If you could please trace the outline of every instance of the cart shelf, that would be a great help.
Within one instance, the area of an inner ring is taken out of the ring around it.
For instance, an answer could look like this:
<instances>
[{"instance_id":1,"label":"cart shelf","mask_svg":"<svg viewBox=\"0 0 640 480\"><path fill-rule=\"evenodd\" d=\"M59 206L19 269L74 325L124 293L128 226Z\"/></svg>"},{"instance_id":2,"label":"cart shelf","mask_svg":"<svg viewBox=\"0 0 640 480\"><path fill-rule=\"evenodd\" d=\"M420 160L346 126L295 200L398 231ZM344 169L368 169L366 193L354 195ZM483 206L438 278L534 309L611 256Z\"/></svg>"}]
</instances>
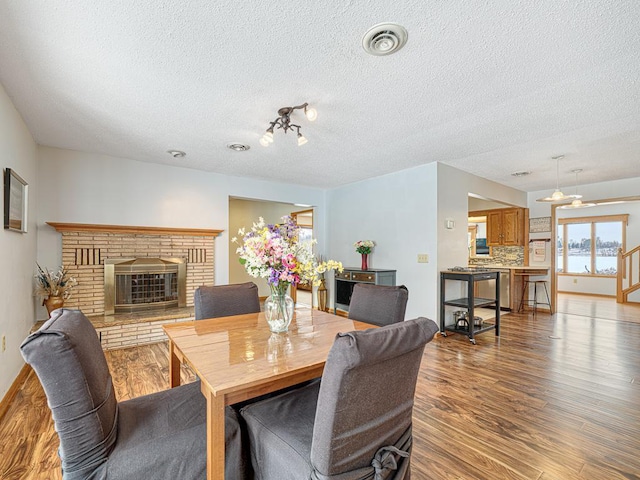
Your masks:
<instances>
[{"instance_id":1,"label":"cart shelf","mask_svg":"<svg viewBox=\"0 0 640 480\"><path fill-rule=\"evenodd\" d=\"M495 329L495 324L484 323L482 327L474 327L473 332L474 335ZM456 326L448 325L445 327L445 331L450 332L466 335L470 334L469 333L468 329L464 329L454 328Z\"/></svg>"},{"instance_id":2,"label":"cart shelf","mask_svg":"<svg viewBox=\"0 0 640 480\"><path fill-rule=\"evenodd\" d=\"M440 331L442 335L446 337L448 332L466 335L469 339L471 343L476 344L475 335L491 330L495 330L495 335L499 337L500 327L500 275L499 271L486 271L470 270L466 271L457 270L453 271L442 271L440 288L441 292L440 311ZM451 306L466 309L468 314L470 328L456 328L456 324L450 325L446 325L445 318L445 306ZM474 327L473 322L474 316L474 309L482 307L494 307L496 312L494 323L484 323L479 327ZM461 281L467 283L467 296L450 300L446 300L446 285L447 281ZM495 298L490 298L475 297L475 283L487 280L495 280L496 284L495 291Z\"/></svg>"},{"instance_id":3,"label":"cart shelf","mask_svg":"<svg viewBox=\"0 0 640 480\"><path fill-rule=\"evenodd\" d=\"M477 297L472 298L474 308L479 308L487 306L491 306L495 305L496 300ZM454 306L464 308L468 308L470 304L470 299L465 297L453 300L448 300L444 302L445 305Z\"/></svg>"}]
</instances>

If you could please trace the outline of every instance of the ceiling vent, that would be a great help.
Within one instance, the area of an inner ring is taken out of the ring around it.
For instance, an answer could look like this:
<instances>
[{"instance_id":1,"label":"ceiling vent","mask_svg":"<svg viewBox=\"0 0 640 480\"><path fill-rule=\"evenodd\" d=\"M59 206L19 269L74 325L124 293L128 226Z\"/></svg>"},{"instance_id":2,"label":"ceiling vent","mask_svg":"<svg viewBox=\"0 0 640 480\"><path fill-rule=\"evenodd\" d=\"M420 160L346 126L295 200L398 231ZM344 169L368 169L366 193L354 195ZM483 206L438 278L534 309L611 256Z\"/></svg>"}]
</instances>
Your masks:
<instances>
[{"instance_id":1,"label":"ceiling vent","mask_svg":"<svg viewBox=\"0 0 640 480\"><path fill-rule=\"evenodd\" d=\"M365 34L362 41L363 48L368 53L377 56L389 55L401 49L406 43L408 39L408 34L405 28L395 23L381 23L370 28Z\"/></svg>"}]
</instances>

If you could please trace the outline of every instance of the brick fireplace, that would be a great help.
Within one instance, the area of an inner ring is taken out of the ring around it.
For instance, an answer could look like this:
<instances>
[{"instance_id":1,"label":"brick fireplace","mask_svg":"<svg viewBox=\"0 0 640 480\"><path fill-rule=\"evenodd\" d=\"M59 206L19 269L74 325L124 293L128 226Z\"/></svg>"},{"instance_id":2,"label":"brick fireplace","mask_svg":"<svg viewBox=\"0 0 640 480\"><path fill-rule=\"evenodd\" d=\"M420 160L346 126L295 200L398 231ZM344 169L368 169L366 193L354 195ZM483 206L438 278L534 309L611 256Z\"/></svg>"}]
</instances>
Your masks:
<instances>
[{"instance_id":1,"label":"brick fireplace","mask_svg":"<svg viewBox=\"0 0 640 480\"><path fill-rule=\"evenodd\" d=\"M177 259L186 266L185 299L187 306L193 306L193 293L199 285L214 285L214 254L215 238L222 230L168 228L62 223L46 222L62 234L62 263L78 282L71 297L65 302L65 307L81 309L86 315L105 314L105 262L111 264L132 259Z\"/></svg>"}]
</instances>

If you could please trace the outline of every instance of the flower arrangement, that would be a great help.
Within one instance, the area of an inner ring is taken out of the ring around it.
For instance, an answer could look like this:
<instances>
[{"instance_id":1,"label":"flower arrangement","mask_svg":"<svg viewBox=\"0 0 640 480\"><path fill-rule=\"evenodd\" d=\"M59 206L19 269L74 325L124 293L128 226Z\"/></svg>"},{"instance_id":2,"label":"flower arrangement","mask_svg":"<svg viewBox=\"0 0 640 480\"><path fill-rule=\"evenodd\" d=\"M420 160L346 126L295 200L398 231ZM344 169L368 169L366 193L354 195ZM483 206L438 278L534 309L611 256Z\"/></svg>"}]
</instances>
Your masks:
<instances>
[{"instance_id":1,"label":"flower arrangement","mask_svg":"<svg viewBox=\"0 0 640 480\"><path fill-rule=\"evenodd\" d=\"M54 296L59 296L66 300L70 297L72 288L77 284L76 279L70 276L66 268L62 266L57 271L53 272L46 268L44 269L37 263L38 273L35 277L36 281L36 295L43 297L43 299Z\"/></svg>"},{"instance_id":2,"label":"flower arrangement","mask_svg":"<svg viewBox=\"0 0 640 480\"><path fill-rule=\"evenodd\" d=\"M322 267L327 264L325 257L321 255L317 255L315 258L315 262L318 266L317 273L318 273L317 277L320 282L324 281L325 279L325 274L327 270L331 270L331 268L327 269ZM341 263L340 266L341 268Z\"/></svg>"},{"instance_id":3,"label":"flower arrangement","mask_svg":"<svg viewBox=\"0 0 640 480\"><path fill-rule=\"evenodd\" d=\"M300 227L294 223L290 216L283 216L281 224L266 224L261 216L252 226L251 231L247 232L242 228L237 232L242 238L240 243L236 236L230 240L239 245L236 251L240 256L239 260L249 274L253 277L267 279L273 295L284 295L289 285L297 285L302 281L306 281L316 286L320 283L320 276L330 270L343 271L342 263L331 260L321 261L313 257L312 246L317 240L299 241L299 235Z\"/></svg>"},{"instance_id":4,"label":"flower arrangement","mask_svg":"<svg viewBox=\"0 0 640 480\"><path fill-rule=\"evenodd\" d=\"M372 248L375 246L375 242L371 240L362 240L355 242L354 245L356 248L356 252L362 254L369 254L372 252Z\"/></svg>"}]
</instances>

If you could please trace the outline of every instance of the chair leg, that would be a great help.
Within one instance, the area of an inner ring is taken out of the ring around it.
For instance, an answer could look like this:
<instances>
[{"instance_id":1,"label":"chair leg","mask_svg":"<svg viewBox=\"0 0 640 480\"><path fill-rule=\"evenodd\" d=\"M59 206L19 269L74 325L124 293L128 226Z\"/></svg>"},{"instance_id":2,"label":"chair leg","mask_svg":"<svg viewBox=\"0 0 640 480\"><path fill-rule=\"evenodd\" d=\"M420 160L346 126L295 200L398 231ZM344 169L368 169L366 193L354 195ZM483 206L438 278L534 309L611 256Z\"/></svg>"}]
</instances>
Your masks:
<instances>
[{"instance_id":1,"label":"chair leg","mask_svg":"<svg viewBox=\"0 0 640 480\"><path fill-rule=\"evenodd\" d=\"M523 288L521 294L521 300L517 311L519 314L522 310L524 302L525 296L525 292L527 289L528 280L523 280Z\"/></svg>"},{"instance_id":2,"label":"chair leg","mask_svg":"<svg viewBox=\"0 0 640 480\"><path fill-rule=\"evenodd\" d=\"M534 297L533 301L534 317L537 313L537 282L534 282Z\"/></svg>"},{"instance_id":3,"label":"chair leg","mask_svg":"<svg viewBox=\"0 0 640 480\"><path fill-rule=\"evenodd\" d=\"M547 300L549 306L550 314L553 314L553 312L550 301L550 297L548 291L546 281L543 285Z\"/></svg>"}]
</instances>

